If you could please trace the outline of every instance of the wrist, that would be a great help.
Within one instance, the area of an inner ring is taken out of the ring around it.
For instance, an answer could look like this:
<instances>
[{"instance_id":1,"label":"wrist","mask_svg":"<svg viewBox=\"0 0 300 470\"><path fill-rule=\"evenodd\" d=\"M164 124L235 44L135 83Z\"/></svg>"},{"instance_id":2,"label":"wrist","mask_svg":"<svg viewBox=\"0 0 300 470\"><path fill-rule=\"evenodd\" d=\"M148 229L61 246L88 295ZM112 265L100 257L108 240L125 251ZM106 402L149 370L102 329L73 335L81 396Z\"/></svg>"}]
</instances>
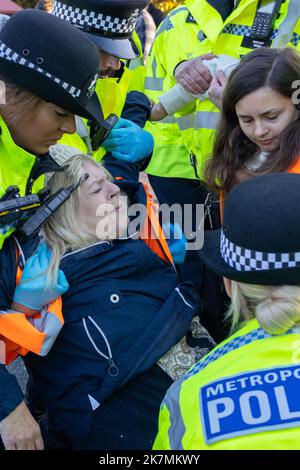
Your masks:
<instances>
[{"instance_id":1,"label":"wrist","mask_svg":"<svg viewBox=\"0 0 300 470\"><path fill-rule=\"evenodd\" d=\"M18 311L23 313L27 316L33 316L39 314L40 314L41 309L34 309L26 306L17 302L13 301L12 306L11 304L11 309L15 311Z\"/></svg>"}]
</instances>

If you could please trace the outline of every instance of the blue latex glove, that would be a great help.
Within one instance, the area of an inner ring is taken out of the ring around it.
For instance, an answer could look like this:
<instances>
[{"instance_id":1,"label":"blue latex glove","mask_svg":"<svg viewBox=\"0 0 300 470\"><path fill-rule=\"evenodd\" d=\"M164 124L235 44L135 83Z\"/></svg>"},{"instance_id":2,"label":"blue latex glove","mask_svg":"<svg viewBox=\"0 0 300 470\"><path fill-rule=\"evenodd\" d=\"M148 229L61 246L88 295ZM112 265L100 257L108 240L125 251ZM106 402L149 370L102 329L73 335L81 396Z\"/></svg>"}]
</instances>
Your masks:
<instances>
[{"instance_id":1,"label":"blue latex glove","mask_svg":"<svg viewBox=\"0 0 300 470\"><path fill-rule=\"evenodd\" d=\"M186 254L186 249L187 241L183 233L181 228L178 223L175 223L175 227L172 223L163 224L163 229L167 242L175 264L183 264Z\"/></svg>"},{"instance_id":2,"label":"blue latex glove","mask_svg":"<svg viewBox=\"0 0 300 470\"><path fill-rule=\"evenodd\" d=\"M154 142L152 135L138 126L138 125L126 119L120 118L119 119L114 127L110 132L108 136L103 143L103 147L113 155L117 159L133 163L139 162L150 155L153 152Z\"/></svg>"},{"instance_id":3,"label":"blue latex glove","mask_svg":"<svg viewBox=\"0 0 300 470\"><path fill-rule=\"evenodd\" d=\"M46 288L47 271L52 255L51 251L44 243L39 246L35 254L33 255L26 261L22 275L19 283L16 287L13 299L13 302L25 307L25 310L30 309L38 311L42 310L44 306L50 303L56 299L61 295L68 290L69 285L62 270L59 270L57 282Z\"/></svg>"}]
</instances>

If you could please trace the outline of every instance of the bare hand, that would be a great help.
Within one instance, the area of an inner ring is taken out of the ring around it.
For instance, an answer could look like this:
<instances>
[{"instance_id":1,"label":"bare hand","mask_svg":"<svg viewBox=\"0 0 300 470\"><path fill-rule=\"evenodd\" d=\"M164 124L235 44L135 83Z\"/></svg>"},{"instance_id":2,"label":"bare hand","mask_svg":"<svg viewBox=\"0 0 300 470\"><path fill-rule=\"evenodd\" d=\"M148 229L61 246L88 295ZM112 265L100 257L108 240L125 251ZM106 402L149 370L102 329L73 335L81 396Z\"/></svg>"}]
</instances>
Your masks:
<instances>
[{"instance_id":1,"label":"bare hand","mask_svg":"<svg viewBox=\"0 0 300 470\"><path fill-rule=\"evenodd\" d=\"M210 60L216 57L215 55L211 54L207 54L200 57L183 62L178 65L175 70L174 76L177 82L181 84L186 90L193 94L197 95L202 94L207 91L209 87L212 80L212 77L207 67L203 64L202 60Z\"/></svg>"},{"instance_id":2,"label":"bare hand","mask_svg":"<svg viewBox=\"0 0 300 470\"><path fill-rule=\"evenodd\" d=\"M24 401L23 401L4 419L0 423L0 434L6 450L43 450L44 446L40 428L38 424L31 415Z\"/></svg>"},{"instance_id":3,"label":"bare hand","mask_svg":"<svg viewBox=\"0 0 300 470\"><path fill-rule=\"evenodd\" d=\"M150 120L153 122L159 121L163 119L168 115L161 103L157 103L156 105L155 103L151 110Z\"/></svg>"},{"instance_id":4,"label":"bare hand","mask_svg":"<svg viewBox=\"0 0 300 470\"><path fill-rule=\"evenodd\" d=\"M227 84L228 80L227 76L221 70L217 70L215 77L212 80L208 93L209 98L216 107L221 110L222 106L222 100L223 94Z\"/></svg>"}]
</instances>

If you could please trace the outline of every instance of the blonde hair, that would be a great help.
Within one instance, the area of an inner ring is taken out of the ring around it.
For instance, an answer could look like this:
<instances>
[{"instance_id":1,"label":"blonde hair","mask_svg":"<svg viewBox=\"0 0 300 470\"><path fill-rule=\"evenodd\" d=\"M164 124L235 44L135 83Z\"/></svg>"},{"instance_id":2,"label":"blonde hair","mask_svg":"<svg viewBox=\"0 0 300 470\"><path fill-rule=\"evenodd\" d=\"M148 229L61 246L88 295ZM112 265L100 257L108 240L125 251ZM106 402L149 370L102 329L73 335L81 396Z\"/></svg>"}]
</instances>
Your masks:
<instances>
[{"instance_id":1,"label":"blonde hair","mask_svg":"<svg viewBox=\"0 0 300 470\"><path fill-rule=\"evenodd\" d=\"M0 114L3 118L11 132L15 128L20 128L29 121L36 112L37 112L38 108L43 101L41 98L4 78L0 74L0 80L4 82L5 86L5 94L6 104L0 105Z\"/></svg>"},{"instance_id":2,"label":"blonde hair","mask_svg":"<svg viewBox=\"0 0 300 470\"><path fill-rule=\"evenodd\" d=\"M53 214L43 226L43 233L47 244L52 250L52 256L48 272L48 282L50 283L57 280L58 270L61 258L66 251L80 249L95 243L99 241L99 239L88 234L80 225L76 211L77 210L81 189L79 185L79 188L73 192L69 199ZM88 161L108 174L102 165L86 155L79 154L70 158L62 165L65 168L64 172L60 172L54 173L49 180L47 186L50 190L52 194L61 188L77 184L83 179L86 172L84 168L83 163Z\"/></svg>"},{"instance_id":3,"label":"blonde hair","mask_svg":"<svg viewBox=\"0 0 300 470\"><path fill-rule=\"evenodd\" d=\"M227 313L227 318L230 318L232 322L232 331L236 328L241 315L247 320L255 317L262 328L270 334L280 334L285 332L300 322L300 286L274 286L254 285L239 283L235 281L231 281L231 304Z\"/></svg>"}]
</instances>

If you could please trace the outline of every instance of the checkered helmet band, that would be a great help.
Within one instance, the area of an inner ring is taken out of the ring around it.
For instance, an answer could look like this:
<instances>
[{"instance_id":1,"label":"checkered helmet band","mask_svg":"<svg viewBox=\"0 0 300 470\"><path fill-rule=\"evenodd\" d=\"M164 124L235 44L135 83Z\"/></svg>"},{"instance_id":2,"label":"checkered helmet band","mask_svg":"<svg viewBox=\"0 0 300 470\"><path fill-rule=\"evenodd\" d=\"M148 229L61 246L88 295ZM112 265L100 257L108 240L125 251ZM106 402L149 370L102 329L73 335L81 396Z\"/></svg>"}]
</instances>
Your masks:
<instances>
[{"instance_id":1,"label":"checkered helmet band","mask_svg":"<svg viewBox=\"0 0 300 470\"><path fill-rule=\"evenodd\" d=\"M122 18L114 17L93 11L68 5L58 0L55 0L54 3L52 13L56 16L67 22L69 22L81 29L90 32L98 33L99 35L115 37L128 37L133 31L140 13L140 9L136 9L129 18Z\"/></svg>"},{"instance_id":2,"label":"checkered helmet band","mask_svg":"<svg viewBox=\"0 0 300 470\"><path fill-rule=\"evenodd\" d=\"M262 252L248 249L237 245L228 240L222 230L221 235L221 244L220 249L222 258L229 266L237 271L249 271L272 270L300 267L300 252L280 253L274 253Z\"/></svg>"},{"instance_id":3,"label":"checkered helmet band","mask_svg":"<svg viewBox=\"0 0 300 470\"><path fill-rule=\"evenodd\" d=\"M0 58L4 59L8 61L13 62L17 64L37 72L58 84L62 88L67 92L74 98L78 98L81 94L81 90L68 83L49 73L44 70L41 66L43 60L41 57L37 58L37 64L35 64L25 58L29 51L25 49L23 51L23 56L20 55L7 46L4 42L0 40Z\"/></svg>"}]
</instances>

